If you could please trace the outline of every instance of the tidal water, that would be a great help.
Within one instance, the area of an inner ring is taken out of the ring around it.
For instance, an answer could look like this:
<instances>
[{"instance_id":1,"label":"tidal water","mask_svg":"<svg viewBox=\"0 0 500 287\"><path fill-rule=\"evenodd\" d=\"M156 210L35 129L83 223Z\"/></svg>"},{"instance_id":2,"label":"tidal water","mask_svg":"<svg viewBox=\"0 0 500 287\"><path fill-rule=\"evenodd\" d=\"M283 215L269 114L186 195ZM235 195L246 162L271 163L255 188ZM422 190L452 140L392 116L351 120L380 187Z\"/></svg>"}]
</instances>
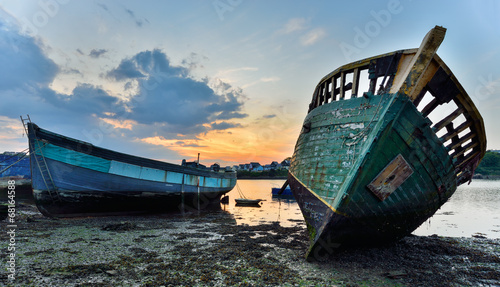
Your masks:
<instances>
[{"instance_id":1,"label":"tidal water","mask_svg":"<svg viewBox=\"0 0 500 287\"><path fill-rule=\"evenodd\" d=\"M440 236L460 237L483 236L489 238L500 238L500 181L475 180L469 185L465 184L459 187L450 200L446 203L429 219L412 234L419 235L431 235L436 234ZM229 204L221 205L224 210L232 214L238 224L258 225L258 224L278 222L281 226L291 226L304 221L299 206L293 198L286 198L272 197L271 192L271 187L281 187L285 180L238 180L238 185L244 197L255 199L259 198L264 200L259 207L236 206L234 199L242 197L237 187L229 193Z\"/></svg>"}]
</instances>

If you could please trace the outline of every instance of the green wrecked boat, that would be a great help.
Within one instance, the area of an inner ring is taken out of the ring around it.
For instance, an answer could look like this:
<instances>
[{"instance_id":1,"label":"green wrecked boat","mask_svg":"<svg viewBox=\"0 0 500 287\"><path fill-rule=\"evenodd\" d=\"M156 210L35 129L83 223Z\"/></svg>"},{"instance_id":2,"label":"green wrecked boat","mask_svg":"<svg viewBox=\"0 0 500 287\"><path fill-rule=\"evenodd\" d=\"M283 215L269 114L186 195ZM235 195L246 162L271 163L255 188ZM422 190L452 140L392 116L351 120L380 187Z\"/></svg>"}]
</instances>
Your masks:
<instances>
[{"instance_id":1,"label":"green wrecked boat","mask_svg":"<svg viewBox=\"0 0 500 287\"><path fill-rule=\"evenodd\" d=\"M453 74L436 52L444 37L447 29L437 26L426 35L419 49L400 50L351 63L338 68L321 79L314 92L311 104L295 147L287 180L306 220L311 242L306 258L317 259L332 253L335 249L350 246L365 246L395 241L409 234L430 217L452 196L458 186L469 181L486 150L486 137L482 118L474 104Z\"/></svg>"}]
</instances>

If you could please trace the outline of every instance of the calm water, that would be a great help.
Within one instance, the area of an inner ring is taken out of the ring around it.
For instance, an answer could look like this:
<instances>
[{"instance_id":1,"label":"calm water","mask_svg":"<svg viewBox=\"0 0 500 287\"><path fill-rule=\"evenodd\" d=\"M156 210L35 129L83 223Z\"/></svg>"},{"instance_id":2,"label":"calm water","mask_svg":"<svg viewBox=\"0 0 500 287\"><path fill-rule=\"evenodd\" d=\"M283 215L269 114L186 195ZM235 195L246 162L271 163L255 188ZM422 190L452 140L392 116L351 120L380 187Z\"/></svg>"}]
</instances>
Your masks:
<instances>
[{"instance_id":1,"label":"calm water","mask_svg":"<svg viewBox=\"0 0 500 287\"><path fill-rule=\"evenodd\" d=\"M415 231L415 235L429 235L436 234L441 236L462 237L469 237L473 235L481 235L490 238L500 238L500 181L475 180L469 185L460 186L450 200L442 206L440 210ZM233 214L238 224L244 224L255 225L265 223L279 222L283 226L291 226L304 221L297 203L292 199L272 198L271 187L281 187L285 180L238 180L238 185L245 196L254 199L260 198L265 200L260 207L253 207L235 206L234 199L240 197L237 187L229 193L230 199L229 204L223 205L223 209Z\"/></svg>"}]
</instances>

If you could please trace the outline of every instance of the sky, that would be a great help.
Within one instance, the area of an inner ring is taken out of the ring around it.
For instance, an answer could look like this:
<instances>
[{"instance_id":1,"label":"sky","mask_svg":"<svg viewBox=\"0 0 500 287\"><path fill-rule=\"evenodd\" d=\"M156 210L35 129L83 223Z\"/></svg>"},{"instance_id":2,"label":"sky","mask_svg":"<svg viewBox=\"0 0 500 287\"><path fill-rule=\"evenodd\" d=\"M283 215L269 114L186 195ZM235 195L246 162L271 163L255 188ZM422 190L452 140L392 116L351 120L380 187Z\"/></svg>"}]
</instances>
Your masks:
<instances>
[{"instance_id":1,"label":"sky","mask_svg":"<svg viewBox=\"0 0 500 287\"><path fill-rule=\"evenodd\" d=\"M500 1L421 1L403 0L361 1L229 0L187 1L27 0L0 0L0 151L22 151L28 146L20 119L28 114L33 122L45 129L110 149L145 157L177 163L184 159L195 160L199 152L201 163L209 165L215 162L225 165L254 162L266 164L291 156L315 86L324 75L349 62L401 49L417 48L428 31L437 25L447 28L447 34L438 52L473 100L484 119L489 149L500 149Z\"/></svg>"}]
</instances>

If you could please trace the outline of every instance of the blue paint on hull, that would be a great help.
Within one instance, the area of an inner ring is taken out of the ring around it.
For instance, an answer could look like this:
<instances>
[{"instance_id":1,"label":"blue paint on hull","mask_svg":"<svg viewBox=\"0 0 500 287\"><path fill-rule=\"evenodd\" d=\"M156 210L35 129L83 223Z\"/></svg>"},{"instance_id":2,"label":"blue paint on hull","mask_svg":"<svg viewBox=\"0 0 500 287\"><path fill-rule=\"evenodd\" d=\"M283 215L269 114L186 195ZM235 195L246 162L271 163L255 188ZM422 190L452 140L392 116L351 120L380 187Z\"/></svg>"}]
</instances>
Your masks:
<instances>
[{"instance_id":1,"label":"blue paint on hull","mask_svg":"<svg viewBox=\"0 0 500 287\"><path fill-rule=\"evenodd\" d=\"M231 190L236 185L236 173L222 173L170 164L118 153L93 146L40 129L36 125L29 123L28 128L29 132L33 194L36 203L40 211L46 216L65 217L88 215L122 214L126 213L183 211L194 208L199 209L219 201L221 196Z\"/></svg>"}]
</instances>

